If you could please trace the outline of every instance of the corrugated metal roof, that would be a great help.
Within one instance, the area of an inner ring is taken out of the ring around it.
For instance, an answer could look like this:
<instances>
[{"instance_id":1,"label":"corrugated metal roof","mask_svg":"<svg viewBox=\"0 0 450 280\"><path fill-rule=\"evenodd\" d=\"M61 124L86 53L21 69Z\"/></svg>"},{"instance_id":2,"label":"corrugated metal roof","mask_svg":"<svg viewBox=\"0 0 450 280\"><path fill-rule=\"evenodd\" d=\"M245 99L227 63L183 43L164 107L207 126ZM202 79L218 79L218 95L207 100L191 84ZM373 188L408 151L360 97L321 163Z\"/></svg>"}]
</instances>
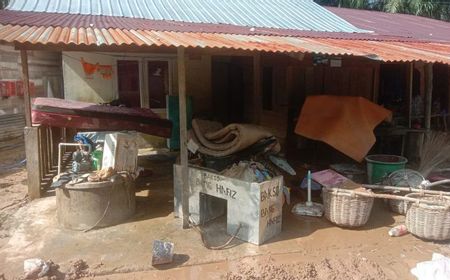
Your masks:
<instances>
[{"instance_id":1,"label":"corrugated metal roof","mask_svg":"<svg viewBox=\"0 0 450 280\"><path fill-rule=\"evenodd\" d=\"M257 27L279 28L301 30L340 32L366 32L355 27L349 23L310 0L280 0L276 1L262 0L140 0L18 0L12 0L6 9L10 10L55 13L113 16L117 17L140 18L155 20L168 20L197 23L229 24L242 26Z\"/></svg>"},{"instance_id":2,"label":"corrugated metal roof","mask_svg":"<svg viewBox=\"0 0 450 280\"><path fill-rule=\"evenodd\" d=\"M189 23L172 21L152 20L118 17L52 13L26 12L18 11L0 10L0 24L2 24L54 27L79 27L110 28L135 29L162 31L191 32L216 33L241 34L244 35L269 35L288 36L307 37L330 38L364 39L367 40L394 40L398 41L411 39L395 36L387 36L370 33L321 32L313 31L304 31L284 29L264 28L252 28L240 26L223 24Z\"/></svg>"},{"instance_id":3,"label":"corrugated metal roof","mask_svg":"<svg viewBox=\"0 0 450 280\"><path fill-rule=\"evenodd\" d=\"M450 42L450 22L447 22L418 16L394 13L389 13L374 11L352 9L331 7L325 7L330 11L343 18L357 27L374 31L377 34L391 36L401 36L410 38L415 40L436 41L441 41Z\"/></svg>"},{"instance_id":4,"label":"corrugated metal roof","mask_svg":"<svg viewBox=\"0 0 450 280\"><path fill-rule=\"evenodd\" d=\"M180 32L109 28L80 28L8 25L0 25L0 43L8 43L59 46L137 46L176 47L183 46L189 48L223 48L240 50L274 52L293 52L312 53L332 55L350 55L361 56L382 61L412 61L437 62L450 64L450 44L415 42L395 42L352 40L321 38L304 38L280 36L251 35Z\"/></svg>"}]
</instances>

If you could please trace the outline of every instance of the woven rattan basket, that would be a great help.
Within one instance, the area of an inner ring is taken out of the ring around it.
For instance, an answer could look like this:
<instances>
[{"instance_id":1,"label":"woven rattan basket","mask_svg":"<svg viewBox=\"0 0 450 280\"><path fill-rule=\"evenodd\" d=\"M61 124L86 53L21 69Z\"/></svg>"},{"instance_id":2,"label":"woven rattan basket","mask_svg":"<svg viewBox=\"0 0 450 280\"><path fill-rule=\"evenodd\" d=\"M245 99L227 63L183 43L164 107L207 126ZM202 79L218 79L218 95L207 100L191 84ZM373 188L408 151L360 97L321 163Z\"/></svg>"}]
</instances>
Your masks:
<instances>
[{"instance_id":1,"label":"woven rattan basket","mask_svg":"<svg viewBox=\"0 0 450 280\"><path fill-rule=\"evenodd\" d=\"M389 208L392 212L397 213L402 215L406 215L406 211L408 203L408 202L401 200L392 199L388 199L387 203L388 203ZM408 193L404 192L394 192L393 194L395 195L404 196Z\"/></svg>"},{"instance_id":2,"label":"woven rattan basket","mask_svg":"<svg viewBox=\"0 0 450 280\"><path fill-rule=\"evenodd\" d=\"M412 203L408 203L406 217L406 226L409 232L421 238L432 240L446 240L450 239L450 198L448 197L436 195L427 195L416 193L405 195L407 197L436 202L436 205L432 205L421 202Z\"/></svg>"},{"instance_id":3,"label":"woven rattan basket","mask_svg":"<svg viewBox=\"0 0 450 280\"><path fill-rule=\"evenodd\" d=\"M323 188L323 193L324 213L326 218L331 222L339 226L346 227L357 227L362 226L367 223L372 209L374 198L368 197L346 192L340 192L336 189L331 189Z\"/></svg>"}]
</instances>

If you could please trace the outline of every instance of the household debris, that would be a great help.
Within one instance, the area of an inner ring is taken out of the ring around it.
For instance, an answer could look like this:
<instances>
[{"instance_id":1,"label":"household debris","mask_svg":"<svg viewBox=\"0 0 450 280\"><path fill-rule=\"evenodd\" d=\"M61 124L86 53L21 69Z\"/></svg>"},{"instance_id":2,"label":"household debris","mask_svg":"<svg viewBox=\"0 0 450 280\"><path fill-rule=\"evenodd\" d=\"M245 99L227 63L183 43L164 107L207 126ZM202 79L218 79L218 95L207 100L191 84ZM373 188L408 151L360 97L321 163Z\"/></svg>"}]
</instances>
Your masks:
<instances>
[{"instance_id":1,"label":"household debris","mask_svg":"<svg viewBox=\"0 0 450 280\"><path fill-rule=\"evenodd\" d=\"M393 237L397 237L405 235L409 232L408 231L405 225L399 225L392 228L388 231L389 236Z\"/></svg>"},{"instance_id":2,"label":"household debris","mask_svg":"<svg viewBox=\"0 0 450 280\"><path fill-rule=\"evenodd\" d=\"M390 121L392 117L392 112L362 97L321 95L316 96L307 96L303 106L295 129L295 133L311 139L325 142L346 155L359 162L362 161L376 141L373 130L377 125L383 121Z\"/></svg>"},{"instance_id":3,"label":"household debris","mask_svg":"<svg viewBox=\"0 0 450 280\"><path fill-rule=\"evenodd\" d=\"M369 155L365 158L367 165L367 175L369 184L377 184L382 182L387 179L388 175L397 170L404 169L408 161L405 157L394 155L375 154L377 155Z\"/></svg>"},{"instance_id":4,"label":"household debris","mask_svg":"<svg viewBox=\"0 0 450 280\"><path fill-rule=\"evenodd\" d=\"M216 157L221 157L228 156L243 150L251 146L261 140L273 137L273 134L261 127L254 125L233 123L224 127L219 123L205 120L193 119L192 122L192 129L189 133L189 138L197 144L199 153ZM280 150L280 144L277 142L269 148L274 153L278 153Z\"/></svg>"},{"instance_id":5,"label":"household debris","mask_svg":"<svg viewBox=\"0 0 450 280\"><path fill-rule=\"evenodd\" d=\"M34 259L28 259L24 261L24 279L49 279L51 280L64 279L64 275L59 270L59 265L54 263L52 260L42 261L44 260L36 258Z\"/></svg>"},{"instance_id":6,"label":"household debris","mask_svg":"<svg viewBox=\"0 0 450 280\"><path fill-rule=\"evenodd\" d=\"M35 258L33 259L28 259L24 261L24 275L25 279L37 279L46 276L50 269L50 265L42 259Z\"/></svg>"},{"instance_id":7,"label":"household debris","mask_svg":"<svg viewBox=\"0 0 450 280\"><path fill-rule=\"evenodd\" d=\"M167 242L159 240L155 240L153 243L153 248L152 253L153 251L152 260L152 265L158 265L171 263L173 261L174 249L174 244L170 242Z\"/></svg>"},{"instance_id":8,"label":"household debris","mask_svg":"<svg viewBox=\"0 0 450 280\"><path fill-rule=\"evenodd\" d=\"M387 185L399 187L417 188L422 189L426 189L429 183L420 172L410 169L401 169L394 171L390 174L389 174L384 183Z\"/></svg>"},{"instance_id":9,"label":"household debris","mask_svg":"<svg viewBox=\"0 0 450 280\"><path fill-rule=\"evenodd\" d=\"M269 155L269 158L273 164L274 164L281 169L289 174L289 175L294 176L296 175L296 172L292 167L287 161L286 159L273 155Z\"/></svg>"},{"instance_id":10,"label":"household debris","mask_svg":"<svg viewBox=\"0 0 450 280\"><path fill-rule=\"evenodd\" d=\"M108 180L117 173L112 167L108 167L98 171L95 171L88 176L87 181L90 182L99 182Z\"/></svg>"},{"instance_id":11,"label":"household debris","mask_svg":"<svg viewBox=\"0 0 450 280\"><path fill-rule=\"evenodd\" d=\"M433 253L431 261L428 261L417 263L415 267L411 269L411 273L419 280L446 280L450 279L450 258L446 257L443 255L437 253Z\"/></svg>"},{"instance_id":12,"label":"household debris","mask_svg":"<svg viewBox=\"0 0 450 280\"><path fill-rule=\"evenodd\" d=\"M312 202L311 197L311 172L312 171L308 170L307 175L307 201L304 203L299 203L295 205L294 206L291 211L293 213L297 215L304 216L312 216L321 217L323 214L323 205L321 204Z\"/></svg>"},{"instance_id":13,"label":"household debris","mask_svg":"<svg viewBox=\"0 0 450 280\"><path fill-rule=\"evenodd\" d=\"M253 162L251 161L249 162L242 161L237 164L234 164L229 168L220 173L222 175L227 177L234 178L248 182L256 182L260 183L264 181L271 180L274 176L264 165L258 162Z\"/></svg>"},{"instance_id":14,"label":"household debris","mask_svg":"<svg viewBox=\"0 0 450 280\"><path fill-rule=\"evenodd\" d=\"M105 128L118 131L125 130L133 130L148 134L167 138L171 136L172 124L170 120L164 119L149 109L141 108L130 108L114 106L108 106L91 103L53 98L47 98L40 97L33 99L32 112L32 123L39 124L55 127L65 127L90 130L101 130Z\"/></svg>"}]
</instances>

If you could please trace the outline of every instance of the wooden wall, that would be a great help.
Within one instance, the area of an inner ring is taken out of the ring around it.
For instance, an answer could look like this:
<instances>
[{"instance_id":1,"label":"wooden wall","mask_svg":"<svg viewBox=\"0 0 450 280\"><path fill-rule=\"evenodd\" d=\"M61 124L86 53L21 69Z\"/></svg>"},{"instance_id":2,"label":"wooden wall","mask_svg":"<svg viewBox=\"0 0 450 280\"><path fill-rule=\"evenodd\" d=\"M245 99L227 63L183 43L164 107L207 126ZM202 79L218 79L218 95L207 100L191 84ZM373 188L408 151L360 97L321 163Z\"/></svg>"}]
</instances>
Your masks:
<instances>
[{"instance_id":1,"label":"wooden wall","mask_svg":"<svg viewBox=\"0 0 450 280\"><path fill-rule=\"evenodd\" d=\"M15 50L12 46L1 45L0 48L0 141L0 149L10 146L9 142L13 140L15 144L22 143L19 139L23 138L23 129L25 125L22 89L22 80L20 56L20 52ZM32 97L44 96L59 97L63 97L63 86L61 64L61 53L57 52L35 51L28 51L30 83L33 85L31 88ZM13 90L10 86L15 85Z\"/></svg>"}]
</instances>

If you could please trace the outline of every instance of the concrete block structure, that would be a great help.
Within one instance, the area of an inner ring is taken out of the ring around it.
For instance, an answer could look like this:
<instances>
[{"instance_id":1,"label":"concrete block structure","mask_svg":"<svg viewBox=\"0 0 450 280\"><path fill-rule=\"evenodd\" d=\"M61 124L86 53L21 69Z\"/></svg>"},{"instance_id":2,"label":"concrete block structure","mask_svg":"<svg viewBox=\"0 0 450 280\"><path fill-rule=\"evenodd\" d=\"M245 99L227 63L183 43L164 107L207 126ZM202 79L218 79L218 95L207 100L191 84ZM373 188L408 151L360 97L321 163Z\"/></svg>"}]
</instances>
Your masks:
<instances>
[{"instance_id":1,"label":"concrete block structure","mask_svg":"<svg viewBox=\"0 0 450 280\"><path fill-rule=\"evenodd\" d=\"M189 169L189 212L193 221L200 224L224 214L226 208L227 222L227 233L233 236L240 224L240 228L237 234L237 238L258 245L262 244L266 241L280 233L282 224L282 196L283 176L276 177L271 180L260 183L242 181L240 180L223 176L205 169L190 166ZM175 200L174 198L175 215L181 217L181 194L182 190L181 173L181 167L178 165L174 165L174 188ZM216 198L223 199L221 201Z\"/></svg>"}]
</instances>

